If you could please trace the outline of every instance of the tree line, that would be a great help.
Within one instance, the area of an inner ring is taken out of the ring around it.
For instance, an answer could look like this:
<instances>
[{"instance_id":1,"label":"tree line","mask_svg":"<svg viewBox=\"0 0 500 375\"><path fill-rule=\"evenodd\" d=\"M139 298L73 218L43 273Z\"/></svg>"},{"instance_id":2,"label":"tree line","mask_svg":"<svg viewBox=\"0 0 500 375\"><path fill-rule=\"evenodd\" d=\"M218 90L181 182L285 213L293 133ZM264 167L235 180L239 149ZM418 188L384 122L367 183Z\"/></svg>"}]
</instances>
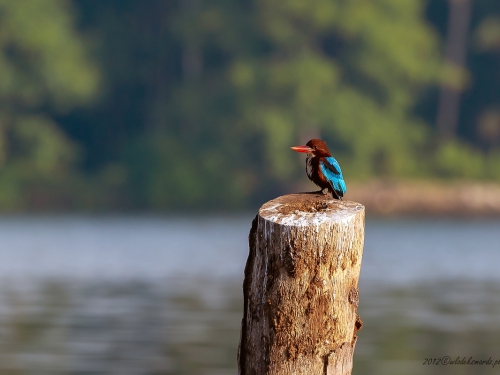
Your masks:
<instances>
[{"instance_id":1,"label":"tree line","mask_svg":"<svg viewBox=\"0 0 500 375\"><path fill-rule=\"evenodd\" d=\"M0 0L0 210L92 209L240 209L291 190L304 176L304 160L288 150L290 146L318 136L324 138L341 164L348 182L373 178L464 179L500 180L500 99L498 66L500 45L500 4L486 0L436 0L429 2L418 0L317 0L305 2L296 0L149 0L72 0L18 1Z\"/></svg>"}]
</instances>

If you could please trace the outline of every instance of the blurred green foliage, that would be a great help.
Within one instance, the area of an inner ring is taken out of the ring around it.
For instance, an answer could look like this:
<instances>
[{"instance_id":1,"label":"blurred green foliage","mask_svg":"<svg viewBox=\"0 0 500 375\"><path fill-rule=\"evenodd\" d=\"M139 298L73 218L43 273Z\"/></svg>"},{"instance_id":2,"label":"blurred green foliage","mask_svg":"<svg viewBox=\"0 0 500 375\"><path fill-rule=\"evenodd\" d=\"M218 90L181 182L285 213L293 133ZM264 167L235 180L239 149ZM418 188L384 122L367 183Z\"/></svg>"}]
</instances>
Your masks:
<instances>
[{"instance_id":1,"label":"blurred green foliage","mask_svg":"<svg viewBox=\"0 0 500 375\"><path fill-rule=\"evenodd\" d=\"M439 143L433 124L439 84L444 81L463 86L462 78L442 65L442 42L447 12L446 1L394 0L316 0L309 2L294 0L153 0L146 2L131 0L74 0L18 1L0 0L0 209L101 208L119 209L226 208L243 207L291 190L294 182L304 179L304 160L289 150L290 146L321 135L342 165L347 182L374 177L500 179L500 96L497 92L500 6L483 0L476 0L468 65L469 71L457 138Z\"/></svg>"},{"instance_id":2,"label":"blurred green foliage","mask_svg":"<svg viewBox=\"0 0 500 375\"><path fill-rule=\"evenodd\" d=\"M88 103L96 94L99 82L99 67L88 57L86 42L75 33L70 3L62 0L40 1L17 1L0 0L0 207L7 209L26 208L34 186L51 183L71 174L80 149L55 120L54 115L65 113L75 106Z\"/></svg>"}]
</instances>

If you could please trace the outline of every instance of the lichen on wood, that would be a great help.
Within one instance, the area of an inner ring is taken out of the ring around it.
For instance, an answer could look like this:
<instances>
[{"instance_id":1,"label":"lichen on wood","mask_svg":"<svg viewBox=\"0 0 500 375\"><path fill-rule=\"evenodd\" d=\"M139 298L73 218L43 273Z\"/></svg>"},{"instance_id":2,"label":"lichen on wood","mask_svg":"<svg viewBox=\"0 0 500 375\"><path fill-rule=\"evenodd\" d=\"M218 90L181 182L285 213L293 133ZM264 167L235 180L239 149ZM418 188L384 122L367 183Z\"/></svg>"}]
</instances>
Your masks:
<instances>
[{"instance_id":1,"label":"lichen on wood","mask_svg":"<svg viewBox=\"0 0 500 375\"><path fill-rule=\"evenodd\" d=\"M250 252L245 270L244 290L244 312L238 356L239 375L266 375L317 374L326 375L351 374L352 358L359 328L363 325L357 314L358 298L358 284L364 240L364 206L355 202L335 200L320 194L309 193L282 196L263 205L253 222L249 237Z\"/></svg>"}]
</instances>

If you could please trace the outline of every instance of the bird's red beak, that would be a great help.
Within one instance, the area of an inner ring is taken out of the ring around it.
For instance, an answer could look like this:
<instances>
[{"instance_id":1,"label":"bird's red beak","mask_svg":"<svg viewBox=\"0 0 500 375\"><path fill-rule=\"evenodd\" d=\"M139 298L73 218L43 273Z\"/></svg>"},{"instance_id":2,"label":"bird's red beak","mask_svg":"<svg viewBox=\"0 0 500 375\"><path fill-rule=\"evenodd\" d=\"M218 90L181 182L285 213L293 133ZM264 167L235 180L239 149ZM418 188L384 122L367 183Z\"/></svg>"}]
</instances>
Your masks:
<instances>
[{"instance_id":1,"label":"bird's red beak","mask_svg":"<svg viewBox=\"0 0 500 375\"><path fill-rule=\"evenodd\" d=\"M291 147L291 149L297 152L308 153L312 153L313 149L307 146L293 146L295 147Z\"/></svg>"}]
</instances>

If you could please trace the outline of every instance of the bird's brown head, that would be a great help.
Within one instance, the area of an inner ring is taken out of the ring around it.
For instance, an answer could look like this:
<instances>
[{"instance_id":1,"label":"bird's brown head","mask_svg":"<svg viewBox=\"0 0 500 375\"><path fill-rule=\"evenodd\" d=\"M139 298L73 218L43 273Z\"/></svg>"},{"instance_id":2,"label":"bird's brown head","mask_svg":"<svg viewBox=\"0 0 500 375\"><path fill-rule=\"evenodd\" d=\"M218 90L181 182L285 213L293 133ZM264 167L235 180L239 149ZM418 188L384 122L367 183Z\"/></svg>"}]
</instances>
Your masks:
<instances>
[{"instance_id":1,"label":"bird's brown head","mask_svg":"<svg viewBox=\"0 0 500 375\"><path fill-rule=\"evenodd\" d=\"M291 149L297 152L310 153L314 155L315 156L322 156L324 157L331 156L326 144L323 140L319 139L312 139L304 146L297 146L291 147Z\"/></svg>"}]
</instances>

